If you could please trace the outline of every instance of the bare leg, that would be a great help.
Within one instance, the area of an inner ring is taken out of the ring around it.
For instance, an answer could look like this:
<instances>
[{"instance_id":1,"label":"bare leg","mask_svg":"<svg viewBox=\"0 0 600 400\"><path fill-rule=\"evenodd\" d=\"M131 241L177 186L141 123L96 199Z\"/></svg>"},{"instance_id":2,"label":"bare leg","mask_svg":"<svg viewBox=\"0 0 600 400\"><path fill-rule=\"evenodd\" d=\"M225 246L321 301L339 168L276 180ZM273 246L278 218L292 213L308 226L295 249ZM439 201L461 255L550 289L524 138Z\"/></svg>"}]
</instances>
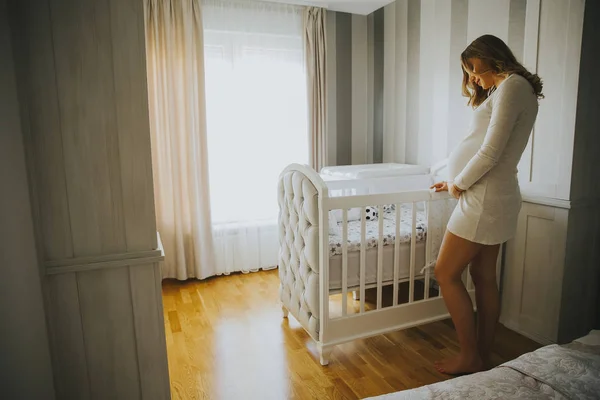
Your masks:
<instances>
[{"instance_id":1,"label":"bare leg","mask_svg":"<svg viewBox=\"0 0 600 400\"><path fill-rule=\"evenodd\" d=\"M484 364L485 368L491 368L491 352L500 311L500 305L498 289L496 279L496 264L499 251L500 245L494 245L483 247L473 262L471 268L471 275L476 289L477 319L478 345L478 350Z\"/></svg>"},{"instance_id":2,"label":"bare leg","mask_svg":"<svg viewBox=\"0 0 600 400\"><path fill-rule=\"evenodd\" d=\"M456 328L460 349L459 355L455 358L436 363L436 368L441 372L449 374L459 374L477 372L483 369L482 361L478 353L473 306L471 299L461 279L461 275L466 267L475 257L481 249L482 245L463 239L447 231L444 237L435 269L435 274L441 288L444 300Z\"/></svg>"}]
</instances>

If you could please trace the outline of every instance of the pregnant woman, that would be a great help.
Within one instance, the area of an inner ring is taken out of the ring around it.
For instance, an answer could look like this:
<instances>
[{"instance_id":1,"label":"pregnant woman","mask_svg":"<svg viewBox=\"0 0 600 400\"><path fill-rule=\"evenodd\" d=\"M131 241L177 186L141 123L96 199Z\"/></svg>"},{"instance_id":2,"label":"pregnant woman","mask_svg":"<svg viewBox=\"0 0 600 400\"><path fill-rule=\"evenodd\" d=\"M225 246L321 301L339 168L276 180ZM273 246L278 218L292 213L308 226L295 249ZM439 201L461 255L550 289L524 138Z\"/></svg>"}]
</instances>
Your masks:
<instances>
[{"instance_id":1,"label":"pregnant woman","mask_svg":"<svg viewBox=\"0 0 600 400\"><path fill-rule=\"evenodd\" d=\"M461 352L455 358L436 363L436 367L441 373L458 374L477 372L490 367L490 354L499 315L499 296L496 280L496 263L500 246L515 234L522 199L517 178L517 166L526 146L538 112L538 98L542 98L542 82L538 76L527 71L516 59L512 52L502 40L492 35L485 35L472 42L461 55L463 74L463 94L470 99L468 104L474 108L473 118L468 134L452 153L448 161L449 181L434 184L436 191L448 191L459 201L449 221L435 268L435 274L456 330ZM471 300L461 279L461 274L470 262L472 281L475 286L478 316L476 325Z\"/></svg>"}]
</instances>

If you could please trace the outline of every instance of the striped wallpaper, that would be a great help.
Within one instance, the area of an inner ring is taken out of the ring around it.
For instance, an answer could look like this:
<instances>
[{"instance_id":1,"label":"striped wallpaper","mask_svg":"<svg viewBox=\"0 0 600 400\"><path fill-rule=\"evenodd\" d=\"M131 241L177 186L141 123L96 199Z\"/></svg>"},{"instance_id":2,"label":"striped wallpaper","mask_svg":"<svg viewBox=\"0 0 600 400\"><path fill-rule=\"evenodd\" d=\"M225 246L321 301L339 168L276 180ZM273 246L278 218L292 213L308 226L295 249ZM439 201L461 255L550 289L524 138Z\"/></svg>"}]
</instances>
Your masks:
<instances>
[{"instance_id":1,"label":"striped wallpaper","mask_svg":"<svg viewBox=\"0 0 600 400\"><path fill-rule=\"evenodd\" d=\"M521 61L524 57L526 28L527 0L398 0L368 16L331 12L327 14L328 44L328 76L334 78L328 80L328 136L329 142L328 165L340 165L385 162L401 162L430 165L446 157L464 135L468 127L470 110L461 94L461 75L459 55L469 42L485 33L495 34L507 42Z\"/></svg>"}]
</instances>

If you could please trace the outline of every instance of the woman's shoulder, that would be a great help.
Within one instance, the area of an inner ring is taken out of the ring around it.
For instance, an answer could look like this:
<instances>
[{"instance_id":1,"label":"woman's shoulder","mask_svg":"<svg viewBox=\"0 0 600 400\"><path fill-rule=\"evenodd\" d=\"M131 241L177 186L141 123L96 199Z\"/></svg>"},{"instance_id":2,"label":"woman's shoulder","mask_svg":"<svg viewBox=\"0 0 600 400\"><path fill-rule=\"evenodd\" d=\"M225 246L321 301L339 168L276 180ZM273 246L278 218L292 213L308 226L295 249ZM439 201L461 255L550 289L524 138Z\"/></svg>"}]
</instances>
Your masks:
<instances>
[{"instance_id":1,"label":"woman's shoulder","mask_svg":"<svg viewBox=\"0 0 600 400\"><path fill-rule=\"evenodd\" d=\"M526 78L518 74L512 74L504 80L498 87L498 92L512 92L519 91L517 92L525 91L529 91L534 94L533 88L529 82Z\"/></svg>"},{"instance_id":2,"label":"woman's shoulder","mask_svg":"<svg viewBox=\"0 0 600 400\"><path fill-rule=\"evenodd\" d=\"M525 101L533 99L537 99L533 88L527 79L520 75L516 74L512 74L503 81L499 86L497 90L497 97L504 99L509 99L513 100L516 98Z\"/></svg>"}]
</instances>

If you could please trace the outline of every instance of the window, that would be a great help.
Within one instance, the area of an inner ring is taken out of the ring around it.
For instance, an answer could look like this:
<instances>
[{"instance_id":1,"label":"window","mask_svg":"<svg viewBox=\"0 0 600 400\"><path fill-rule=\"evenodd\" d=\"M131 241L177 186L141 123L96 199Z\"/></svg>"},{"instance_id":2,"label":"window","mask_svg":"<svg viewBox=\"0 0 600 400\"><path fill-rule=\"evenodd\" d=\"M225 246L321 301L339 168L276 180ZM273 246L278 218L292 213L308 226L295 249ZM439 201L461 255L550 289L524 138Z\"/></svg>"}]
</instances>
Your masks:
<instances>
[{"instance_id":1,"label":"window","mask_svg":"<svg viewBox=\"0 0 600 400\"><path fill-rule=\"evenodd\" d=\"M207 126L211 203L213 224L253 224L276 220L278 210L277 201L277 180L281 171L292 162L309 163L308 134L307 85L303 51L301 7L245 1L224 1L204 0L203 6L207 116Z\"/></svg>"}]
</instances>

